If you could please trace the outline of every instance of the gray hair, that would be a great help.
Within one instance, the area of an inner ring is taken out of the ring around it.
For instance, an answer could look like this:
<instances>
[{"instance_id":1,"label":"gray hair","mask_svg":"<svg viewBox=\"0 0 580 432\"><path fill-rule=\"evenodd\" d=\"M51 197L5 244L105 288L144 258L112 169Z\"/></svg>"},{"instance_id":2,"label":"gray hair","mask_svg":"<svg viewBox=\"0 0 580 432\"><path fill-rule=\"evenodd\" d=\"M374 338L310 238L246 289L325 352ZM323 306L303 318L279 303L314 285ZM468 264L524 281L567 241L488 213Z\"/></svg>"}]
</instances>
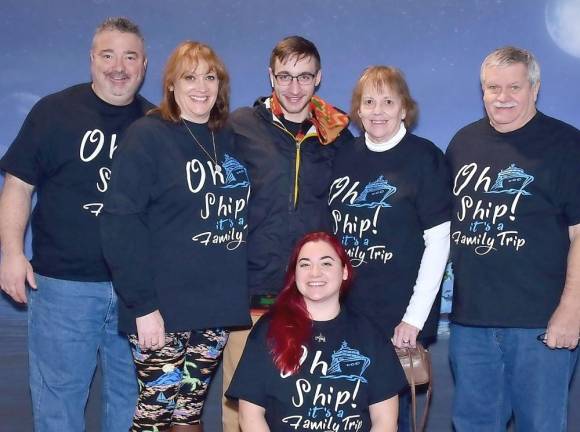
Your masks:
<instances>
[{"instance_id":1,"label":"gray hair","mask_svg":"<svg viewBox=\"0 0 580 432\"><path fill-rule=\"evenodd\" d=\"M104 31L118 31L122 33L129 33L134 34L141 39L142 42L144 42L144 38L138 26L127 18L123 17L108 17L96 28L95 35L96 35Z\"/></svg>"},{"instance_id":2,"label":"gray hair","mask_svg":"<svg viewBox=\"0 0 580 432\"><path fill-rule=\"evenodd\" d=\"M484 60L481 66L480 75L480 80L483 87L484 83L484 72L486 67L503 67L519 63L526 65L528 75L528 79L532 87L540 81L540 67L536 59L532 53L524 49L511 46L507 46L505 47L499 48L490 53Z\"/></svg>"}]
</instances>

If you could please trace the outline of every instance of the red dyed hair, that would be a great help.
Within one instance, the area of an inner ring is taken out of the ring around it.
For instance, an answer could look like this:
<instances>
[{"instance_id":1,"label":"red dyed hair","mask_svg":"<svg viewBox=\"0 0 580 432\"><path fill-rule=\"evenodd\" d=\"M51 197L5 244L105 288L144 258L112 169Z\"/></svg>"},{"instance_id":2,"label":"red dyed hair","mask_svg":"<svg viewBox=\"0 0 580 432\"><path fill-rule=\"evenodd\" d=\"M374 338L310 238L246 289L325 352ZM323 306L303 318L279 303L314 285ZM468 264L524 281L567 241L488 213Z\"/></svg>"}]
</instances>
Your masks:
<instances>
[{"instance_id":1,"label":"red dyed hair","mask_svg":"<svg viewBox=\"0 0 580 432\"><path fill-rule=\"evenodd\" d=\"M272 355L276 366L283 373L295 373L299 368L299 363L302 353L302 345L307 345L312 335L312 320L307 309L305 301L296 284L295 272L299 254L304 245L311 242L324 242L331 246L340 259L342 265L347 267L348 277L342 283L340 289L340 297L341 301L349 290L353 276L353 269L350 259L339 241L329 233L323 232L315 232L304 235L296 244L290 257L287 271L284 286L270 312L271 318L267 336Z\"/></svg>"}]
</instances>

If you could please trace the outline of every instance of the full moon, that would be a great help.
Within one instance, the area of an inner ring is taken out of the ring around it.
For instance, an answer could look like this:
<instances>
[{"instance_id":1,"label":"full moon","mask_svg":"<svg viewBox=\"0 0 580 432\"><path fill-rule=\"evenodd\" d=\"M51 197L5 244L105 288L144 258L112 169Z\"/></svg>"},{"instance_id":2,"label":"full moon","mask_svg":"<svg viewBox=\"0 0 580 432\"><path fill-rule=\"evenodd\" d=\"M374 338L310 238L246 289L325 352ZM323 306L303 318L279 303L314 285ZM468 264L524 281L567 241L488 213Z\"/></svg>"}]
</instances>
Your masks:
<instances>
[{"instance_id":1,"label":"full moon","mask_svg":"<svg viewBox=\"0 0 580 432\"><path fill-rule=\"evenodd\" d=\"M580 57L580 0L550 0L546 6L546 10L545 17L547 29L551 37L558 47L567 53L575 57Z\"/></svg>"}]
</instances>

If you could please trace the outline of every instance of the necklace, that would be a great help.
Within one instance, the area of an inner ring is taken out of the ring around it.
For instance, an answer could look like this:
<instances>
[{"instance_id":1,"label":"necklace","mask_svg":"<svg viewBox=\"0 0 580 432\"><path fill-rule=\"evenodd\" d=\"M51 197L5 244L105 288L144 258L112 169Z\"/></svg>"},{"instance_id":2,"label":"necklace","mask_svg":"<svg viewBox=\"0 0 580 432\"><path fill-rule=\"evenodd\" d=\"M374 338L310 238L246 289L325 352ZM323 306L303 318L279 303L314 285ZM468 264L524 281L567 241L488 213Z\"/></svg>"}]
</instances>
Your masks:
<instances>
[{"instance_id":1,"label":"necklace","mask_svg":"<svg viewBox=\"0 0 580 432\"><path fill-rule=\"evenodd\" d=\"M212 139L212 143L214 156L213 158L192 132L183 118L182 117L182 122L194 140L196 144L200 147L213 164L217 173L220 173L222 169L218 162L217 154L216 150L214 134L210 129Z\"/></svg>"}]
</instances>

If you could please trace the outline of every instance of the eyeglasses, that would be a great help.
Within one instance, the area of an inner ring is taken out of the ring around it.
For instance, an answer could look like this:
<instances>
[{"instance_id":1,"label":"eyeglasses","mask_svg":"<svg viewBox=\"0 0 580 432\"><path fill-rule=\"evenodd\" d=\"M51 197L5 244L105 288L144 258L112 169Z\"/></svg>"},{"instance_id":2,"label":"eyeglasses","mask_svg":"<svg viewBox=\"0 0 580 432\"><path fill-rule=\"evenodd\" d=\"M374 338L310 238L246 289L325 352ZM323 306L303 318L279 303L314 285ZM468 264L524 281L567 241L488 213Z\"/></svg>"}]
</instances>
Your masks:
<instances>
[{"instance_id":1,"label":"eyeglasses","mask_svg":"<svg viewBox=\"0 0 580 432\"><path fill-rule=\"evenodd\" d=\"M315 75L311 73L304 73L294 76L289 74L283 73L274 75L277 83L281 86L289 86L295 78L299 85L303 86L307 86L313 84Z\"/></svg>"}]
</instances>

